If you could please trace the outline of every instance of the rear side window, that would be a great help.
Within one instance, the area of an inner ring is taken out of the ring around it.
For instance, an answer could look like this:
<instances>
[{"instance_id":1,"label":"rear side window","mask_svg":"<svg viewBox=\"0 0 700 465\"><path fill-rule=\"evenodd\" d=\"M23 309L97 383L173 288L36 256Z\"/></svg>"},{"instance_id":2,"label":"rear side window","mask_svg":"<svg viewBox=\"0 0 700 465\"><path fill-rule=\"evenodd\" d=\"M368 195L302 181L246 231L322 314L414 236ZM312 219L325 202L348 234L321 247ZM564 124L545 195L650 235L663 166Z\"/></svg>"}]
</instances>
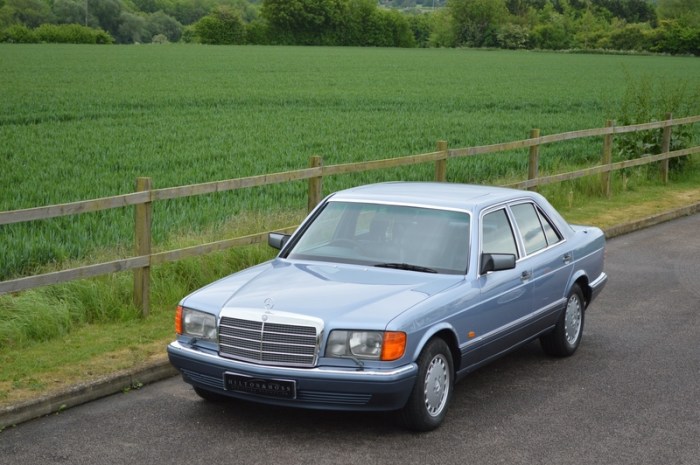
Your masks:
<instances>
[{"instance_id":1,"label":"rear side window","mask_svg":"<svg viewBox=\"0 0 700 465\"><path fill-rule=\"evenodd\" d=\"M534 253L560 241L560 237L557 232L547 218L531 203L523 203L511 206L511 210L523 240L525 251L528 255Z\"/></svg>"},{"instance_id":2,"label":"rear side window","mask_svg":"<svg viewBox=\"0 0 700 465\"><path fill-rule=\"evenodd\" d=\"M538 211L544 230L548 245L552 245L559 242L561 239L561 237L557 231L553 226L547 217L543 214L541 210L538 209Z\"/></svg>"}]
</instances>

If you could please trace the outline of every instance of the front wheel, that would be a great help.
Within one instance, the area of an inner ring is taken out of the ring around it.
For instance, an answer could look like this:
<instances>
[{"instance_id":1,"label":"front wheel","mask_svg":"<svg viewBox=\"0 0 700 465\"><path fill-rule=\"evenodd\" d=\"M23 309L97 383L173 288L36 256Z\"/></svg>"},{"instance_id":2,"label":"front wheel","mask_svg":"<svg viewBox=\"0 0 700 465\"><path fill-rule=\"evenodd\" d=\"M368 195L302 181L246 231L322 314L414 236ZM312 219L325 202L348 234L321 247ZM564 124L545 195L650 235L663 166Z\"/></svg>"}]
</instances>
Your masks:
<instances>
[{"instance_id":1,"label":"front wheel","mask_svg":"<svg viewBox=\"0 0 700 465\"><path fill-rule=\"evenodd\" d=\"M547 354L554 356L563 357L573 355L580 343L583 331L585 302L583 298L583 292L576 283L572 288L567 299L566 307L552 332L541 337L540 340L542 347Z\"/></svg>"},{"instance_id":2,"label":"front wheel","mask_svg":"<svg viewBox=\"0 0 700 465\"><path fill-rule=\"evenodd\" d=\"M401 412L402 420L408 428L417 431L429 431L438 427L442 422L446 414L451 397L454 383L453 362L451 353L448 346L442 339L437 338L430 341L423 350L418 360L418 373L413 390L406 404Z\"/></svg>"}]
</instances>

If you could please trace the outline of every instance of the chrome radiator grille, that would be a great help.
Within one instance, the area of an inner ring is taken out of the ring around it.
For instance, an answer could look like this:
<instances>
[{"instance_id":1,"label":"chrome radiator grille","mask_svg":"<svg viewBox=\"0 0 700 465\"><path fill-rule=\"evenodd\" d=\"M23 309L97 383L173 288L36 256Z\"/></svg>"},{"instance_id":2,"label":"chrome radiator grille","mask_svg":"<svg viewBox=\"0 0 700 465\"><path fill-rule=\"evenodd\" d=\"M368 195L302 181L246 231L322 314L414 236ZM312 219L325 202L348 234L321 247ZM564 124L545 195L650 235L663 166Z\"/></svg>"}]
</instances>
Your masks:
<instances>
[{"instance_id":1,"label":"chrome radiator grille","mask_svg":"<svg viewBox=\"0 0 700 465\"><path fill-rule=\"evenodd\" d=\"M315 365L318 348L318 332L316 327L312 325L307 326L292 324L284 324L266 321L259 321L223 316L220 321L219 334L220 356L263 364L308 367Z\"/></svg>"}]
</instances>

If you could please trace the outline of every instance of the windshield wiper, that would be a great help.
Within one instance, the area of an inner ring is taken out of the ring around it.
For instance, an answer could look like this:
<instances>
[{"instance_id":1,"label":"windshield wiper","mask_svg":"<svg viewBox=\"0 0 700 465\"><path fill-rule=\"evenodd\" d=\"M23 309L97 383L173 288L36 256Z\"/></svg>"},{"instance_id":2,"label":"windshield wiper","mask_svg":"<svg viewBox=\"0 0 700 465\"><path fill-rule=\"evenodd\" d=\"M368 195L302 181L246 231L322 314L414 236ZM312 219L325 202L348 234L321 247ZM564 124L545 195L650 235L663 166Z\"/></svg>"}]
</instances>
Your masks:
<instances>
[{"instance_id":1,"label":"windshield wiper","mask_svg":"<svg viewBox=\"0 0 700 465\"><path fill-rule=\"evenodd\" d=\"M429 273L438 273L438 271L434 269L417 265L414 265L406 263L383 263L374 265L376 267L386 268L397 269L420 272Z\"/></svg>"}]
</instances>

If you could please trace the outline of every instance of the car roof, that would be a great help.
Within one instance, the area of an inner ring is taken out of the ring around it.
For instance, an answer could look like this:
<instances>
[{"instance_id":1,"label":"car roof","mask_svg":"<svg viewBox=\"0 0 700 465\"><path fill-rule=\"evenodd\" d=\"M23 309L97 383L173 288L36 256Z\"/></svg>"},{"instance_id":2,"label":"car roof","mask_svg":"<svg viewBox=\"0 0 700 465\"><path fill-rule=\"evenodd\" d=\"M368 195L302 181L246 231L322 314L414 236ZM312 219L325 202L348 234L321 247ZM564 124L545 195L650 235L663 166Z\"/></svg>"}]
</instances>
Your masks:
<instances>
[{"instance_id":1,"label":"car roof","mask_svg":"<svg viewBox=\"0 0 700 465\"><path fill-rule=\"evenodd\" d=\"M480 185L474 185L440 182L388 182L365 185L337 192L328 200L337 201L370 202L393 203L438 208L474 211L486 206L500 203L518 198L533 198L530 192L506 188Z\"/></svg>"}]
</instances>

